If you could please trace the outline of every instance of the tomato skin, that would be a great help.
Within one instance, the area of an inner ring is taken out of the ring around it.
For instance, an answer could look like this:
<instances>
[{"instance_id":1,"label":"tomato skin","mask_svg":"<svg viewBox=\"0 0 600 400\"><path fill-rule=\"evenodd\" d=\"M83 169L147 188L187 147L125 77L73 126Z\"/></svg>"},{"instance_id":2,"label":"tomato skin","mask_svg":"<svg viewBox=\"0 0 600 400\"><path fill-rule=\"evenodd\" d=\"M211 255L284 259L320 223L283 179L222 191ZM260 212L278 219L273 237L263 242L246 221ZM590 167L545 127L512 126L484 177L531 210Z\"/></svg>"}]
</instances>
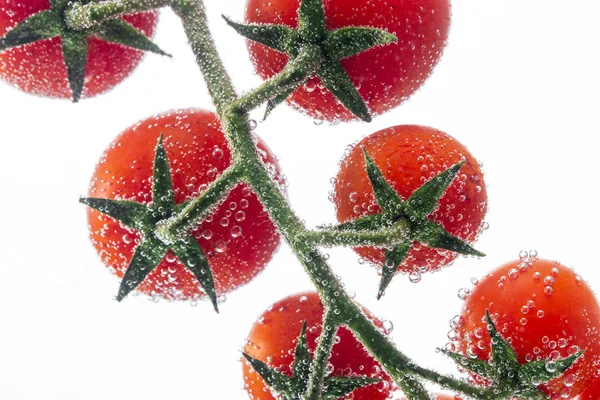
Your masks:
<instances>
[{"instance_id":1,"label":"tomato skin","mask_svg":"<svg viewBox=\"0 0 600 400\"><path fill-rule=\"evenodd\" d=\"M322 330L323 306L317 293L310 292L292 295L277 302L264 312L252 328L243 351L252 357L260 360L283 373L291 376L294 357L294 351L303 323L307 321L307 344L312 355L316 347L316 341ZM374 400L387 399L392 387L390 378L383 372L379 363L373 359L362 345L347 328L341 327L336 335L340 338L334 346L329 362L335 367L331 376L340 376L359 375L382 379L382 382L358 389L352 393L353 400ZM242 361L245 386L251 400L275 400L264 381L253 369L248 362ZM375 321L376 325L381 326L380 321ZM367 316L372 319L371 315L367 311Z\"/></svg>"},{"instance_id":2,"label":"tomato skin","mask_svg":"<svg viewBox=\"0 0 600 400\"><path fill-rule=\"evenodd\" d=\"M160 133L164 135L164 144L170 164L176 203L181 203L194 197L200 188L204 188L231 164L231 156L217 116L212 112L200 110L180 110L149 118L124 131L110 146L101 157L91 180L88 197L127 199L147 204L151 201L151 180L155 150ZM246 185L242 184L234 188L222 203L201 222L193 233L205 253L214 276L216 290L218 294L226 293L248 282L264 268L276 250L280 240L279 234L257 197ZM88 208L88 219L91 240L102 260L118 277L122 277L132 256L139 234L125 228L109 216ZM148 295L177 300L196 299L204 296L195 277L169 251L157 268L149 274L137 290ZM276 160L263 142L259 141L258 147L270 170L276 173L276 181L283 183Z\"/></svg>"},{"instance_id":3,"label":"tomato skin","mask_svg":"<svg viewBox=\"0 0 600 400\"><path fill-rule=\"evenodd\" d=\"M343 159L334 184L334 200L338 222L345 222L364 216L382 212L375 201L371 184L366 173L364 157L362 149L366 150L380 169L388 182L405 200L421 185L463 159L467 161L439 201L439 206L428 218L443 226L448 232L468 242L475 240L478 234L487 210L487 194L482 172L476 160L466 148L452 137L440 131L428 127L409 125L402 125L384 129L367 137L357 144ZM429 248L415 243L404 262L400 265L399 270L403 272L411 272L416 267L421 271L433 271L447 265L457 257L456 253ZM385 253L383 249L371 248L357 248L356 252L366 260L381 265L384 260Z\"/></svg>"},{"instance_id":4,"label":"tomato skin","mask_svg":"<svg viewBox=\"0 0 600 400\"><path fill-rule=\"evenodd\" d=\"M578 398L578 400L596 400L600 399L600 367L599 367L594 381L588 388L584 390Z\"/></svg>"},{"instance_id":5,"label":"tomato skin","mask_svg":"<svg viewBox=\"0 0 600 400\"><path fill-rule=\"evenodd\" d=\"M564 358L580 350L585 350L584 355L562 376L541 387L552 399L573 398L593 381L595 372L600 368L600 307L590 287L569 268L555 261L534 259L527 263L522 260L512 261L497 268L480 281L466 300L462 314L455 322L458 326L453 333L457 338L456 349L462 353L488 360L490 352L489 335L484 317L488 309L500 334L512 344L520 363L537 359L546 359L557 356Z\"/></svg>"},{"instance_id":6,"label":"tomato skin","mask_svg":"<svg viewBox=\"0 0 600 400\"><path fill-rule=\"evenodd\" d=\"M368 26L386 30L398 36L398 43L377 47L360 54L343 59L341 63L373 114L380 114L397 106L415 92L425 81L437 63L445 46L450 24L450 0L372 0L368 2L361 0L324 0L327 27L331 30L351 26ZM334 96L321 85L319 78L313 78L304 86L296 90L288 101L294 107L314 118L328 121L341 120L348 121L356 118L340 104ZM298 27L297 12L301 0L248 0L245 18L248 23L276 24ZM265 80L281 72L288 60L288 56L249 40L248 46L252 61L258 74Z\"/></svg>"},{"instance_id":7,"label":"tomato skin","mask_svg":"<svg viewBox=\"0 0 600 400\"><path fill-rule=\"evenodd\" d=\"M27 93L54 98L71 98L72 94L67 78L67 74L62 52L61 39L57 37L0 52L0 78L15 87ZM92 97L109 90L129 76L142 59L143 53L139 51L92 37L89 42L88 62L86 66L85 83L82 97ZM30 16L50 8L50 0L29 0L25 2L13 0L0 0L0 36ZM153 34L158 18L158 12L151 11L122 17L150 38Z\"/></svg>"}]
</instances>

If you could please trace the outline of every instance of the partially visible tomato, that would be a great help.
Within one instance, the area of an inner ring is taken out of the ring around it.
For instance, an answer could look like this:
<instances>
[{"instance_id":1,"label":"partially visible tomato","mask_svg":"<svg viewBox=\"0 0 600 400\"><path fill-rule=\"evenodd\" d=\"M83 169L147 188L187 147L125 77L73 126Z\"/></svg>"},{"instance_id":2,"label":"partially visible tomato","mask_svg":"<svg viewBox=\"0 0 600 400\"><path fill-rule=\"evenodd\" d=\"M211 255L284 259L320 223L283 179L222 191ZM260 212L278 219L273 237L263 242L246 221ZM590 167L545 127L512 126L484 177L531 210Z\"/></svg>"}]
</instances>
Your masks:
<instances>
[{"instance_id":1,"label":"partially visible tomato","mask_svg":"<svg viewBox=\"0 0 600 400\"><path fill-rule=\"evenodd\" d=\"M578 400L600 400L600 366L597 372L596 378L592 384L588 388L584 390L578 398Z\"/></svg>"},{"instance_id":2,"label":"partially visible tomato","mask_svg":"<svg viewBox=\"0 0 600 400\"><path fill-rule=\"evenodd\" d=\"M541 387L552 399L571 399L592 383L600 366L600 307L592 291L585 281L569 268L557 262L534 258L513 261L499 267L479 282L466 300L462 315L453 320L456 329L450 333L456 337L455 349L464 354L486 360L490 358L490 342L485 314L488 309L499 332L513 347L520 363L544 359L564 358L581 350L585 351L584 355L560 377Z\"/></svg>"},{"instance_id":3,"label":"partially visible tomato","mask_svg":"<svg viewBox=\"0 0 600 400\"><path fill-rule=\"evenodd\" d=\"M446 133L428 127L407 125L385 128L367 137L357 144L343 159L334 184L334 202L336 207L338 221L345 222L367 215L377 214L381 211L375 200L371 184L367 175L363 152L363 148L370 155L392 187L406 200L413 192L427 181L462 160L467 161L440 200L438 208L428 218L441 225L451 234L467 242L475 240L480 230L487 208L487 194L482 172L478 163L465 146ZM425 247L416 243L398 269L405 272L412 272L415 268L422 272L436 270L447 265L456 258L457 253ZM357 253L367 260L381 265L384 260L384 250L373 248L357 248Z\"/></svg>"},{"instance_id":4,"label":"partially visible tomato","mask_svg":"<svg viewBox=\"0 0 600 400\"><path fill-rule=\"evenodd\" d=\"M294 350L304 322L307 322L307 345L312 354L316 348L316 341L322 330L323 306L317 293L312 292L292 295L275 303L261 315L250 331L244 352L254 358L262 361L284 374L291 375L294 358ZM392 389L391 380L383 371L380 365L346 327L341 327L338 332L329 362L332 367L331 376L369 376L383 381L355 390L351 395L353 400L378 400L387 399ZM264 381L248 362L243 361L243 372L246 391L252 400L271 400L275 399ZM366 314L372 319L372 315ZM380 322L374 321L380 326Z\"/></svg>"},{"instance_id":5,"label":"partially visible tomato","mask_svg":"<svg viewBox=\"0 0 600 400\"><path fill-rule=\"evenodd\" d=\"M149 118L133 126L118 136L102 156L91 180L88 197L134 200L146 204L152 201L151 193L154 155L159 136L164 134L164 144L171 169L176 204L182 203L194 197L219 176L231 163L231 155L217 116L213 112L198 110L179 110ZM214 276L216 292L222 294L248 282L264 268L277 248L280 240L279 234L257 197L246 185L242 184L234 188L220 205L213 210L194 230L193 234L204 251ZM110 217L90 208L87 212L91 241L105 264L121 278L124 274L140 236L137 232L129 230ZM150 273L137 290L148 295L170 299L194 299L204 296L197 281L190 271L169 251L158 267ZM258 140L258 149L276 180L283 183L276 160L263 142Z\"/></svg>"},{"instance_id":6,"label":"partially visible tomato","mask_svg":"<svg viewBox=\"0 0 600 400\"><path fill-rule=\"evenodd\" d=\"M56 37L0 52L0 78L25 92L48 97L61 98L72 98L72 93L68 83L66 68L63 56L60 38ZM89 50L85 78L83 97L91 97L109 90L126 78L136 68L144 54L139 51L92 37L89 42ZM30 0L24 1L0 0L0 37L12 28L32 15L50 8L50 0ZM158 19L158 12L153 11L122 17L147 36L152 36Z\"/></svg>"},{"instance_id":7,"label":"partially visible tomato","mask_svg":"<svg viewBox=\"0 0 600 400\"><path fill-rule=\"evenodd\" d=\"M343 59L341 63L373 114L380 114L395 107L410 96L423 84L439 60L446 43L450 22L450 0L323 0L328 30L352 26L367 26L386 30L398 36L398 43L378 47L357 55ZM314 78L295 91L289 100L292 106L314 118L331 121L336 120L350 120L356 118L338 102L336 98L322 86L319 79ZM276 24L297 27L298 20L297 16L300 0L247 0L246 17L247 23ZM282 71L288 60L288 56L255 42L248 42L248 47L257 73L265 80Z\"/></svg>"}]
</instances>

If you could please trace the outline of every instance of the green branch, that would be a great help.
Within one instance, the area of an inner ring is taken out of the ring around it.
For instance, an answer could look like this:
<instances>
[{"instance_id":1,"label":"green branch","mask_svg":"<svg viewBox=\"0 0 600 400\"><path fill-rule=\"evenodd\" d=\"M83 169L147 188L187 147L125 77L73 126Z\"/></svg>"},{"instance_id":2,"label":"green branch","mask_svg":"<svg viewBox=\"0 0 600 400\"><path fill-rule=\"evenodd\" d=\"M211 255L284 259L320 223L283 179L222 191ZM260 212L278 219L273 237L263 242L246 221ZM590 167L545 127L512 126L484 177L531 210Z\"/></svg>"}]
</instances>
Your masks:
<instances>
[{"instance_id":1,"label":"green branch","mask_svg":"<svg viewBox=\"0 0 600 400\"><path fill-rule=\"evenodd\" d=\"M242 173L241 168L235 167L230 167L214 181L197 197L188 203L182 211L171 218L160 223L155 230L155 234L165 243L171 243L185 235L216 205L223 200L230 190L241 181Z\"/></svg>"},{"instance_id":2,"label":"green branch","mask_svg":"<svg viewBox=\"0 0 600 400\"><path fill-rule=\"evenodd\" d=\"M331 307L326 309L323 317L322 330L315 353L314 359L311 368L310 379L308 385L308 390L303 400L320 400L327 364L330 357L339 326L334 310Z\"/></svg>"},{"instance_id":3,"label":"green branch","mask_svg":"<svg viewBox=\"0 0 600 400\"><path fill-rule=\"evenodd\" d=\"M283 71L264 83L258 88L247 93L241 98L232 104L231 108L239 112L248 112L258 107L263 103L296 88L308 79L317 69L324 58L320 46L309 46L304 47L298 57L286 65Z\"/></svg>"},{"instance_id":4,"label":"green branch","mask_svg":"<svg viewBox=\"0 0 600 400\"><path fill-rule=\"evenodd\" d=\"M210 32L203 2L199 0L173 0L172 9L182 20L186 34L196 57L196 60L205 79L211 96L220 115L223 116L223 111L233 102L238 99L230 78L219 56Z\"/></svg>"},{"instance_id":5,"label":"green branch","mask_svg":"<svg viewBox=\"0 0 600 400\"><path fill-rule=\"evenodd\" d=\"M300 239L315 246L332 247L393 247L406 242L409 238L410 229L406 220L402 220L392 227L375 231L363 230L359 231L349 230L327 229L314 231L306 230L299 235Z\"/></svg>"},{"instance_id":6,"label":"green branch","mask_svg":"<svg viewBox=\"0 0 600 400\"><path fill-rule=\"evenodd\" d=\"M75 2L65 10L64 17L66 24L71 28L77 30L87 29L99 24L109 19L116 18L123 15L138 13L168 6L171 4L172 0L113 0L96 3L83 4Z\"/></svg>"}]
</instances>

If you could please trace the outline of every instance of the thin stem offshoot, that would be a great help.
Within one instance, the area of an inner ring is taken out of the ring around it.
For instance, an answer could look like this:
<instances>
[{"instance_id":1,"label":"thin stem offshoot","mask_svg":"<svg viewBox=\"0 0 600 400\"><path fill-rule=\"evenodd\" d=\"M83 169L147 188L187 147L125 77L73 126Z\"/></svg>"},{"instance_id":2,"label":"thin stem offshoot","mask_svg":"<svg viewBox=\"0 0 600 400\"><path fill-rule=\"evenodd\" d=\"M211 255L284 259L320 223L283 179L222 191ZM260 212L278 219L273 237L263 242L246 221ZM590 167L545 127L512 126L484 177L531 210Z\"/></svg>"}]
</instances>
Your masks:
<instances>
[{"instance_id":1,"label":"thin stem offshoot","mask_svg":"<svg viewBox=\"0 0 600 400\"><path fill-rule=\"evenodd\" d=\"M170 6L173 0L113 0L98 3L94 2L93 3L83 4L75 2L67 8L64 14L65 21L68 26L75 30L81 30L90 28L108 19L116 18L123 15L147 11L164 7Z\"/></svg>"}]
</instances>

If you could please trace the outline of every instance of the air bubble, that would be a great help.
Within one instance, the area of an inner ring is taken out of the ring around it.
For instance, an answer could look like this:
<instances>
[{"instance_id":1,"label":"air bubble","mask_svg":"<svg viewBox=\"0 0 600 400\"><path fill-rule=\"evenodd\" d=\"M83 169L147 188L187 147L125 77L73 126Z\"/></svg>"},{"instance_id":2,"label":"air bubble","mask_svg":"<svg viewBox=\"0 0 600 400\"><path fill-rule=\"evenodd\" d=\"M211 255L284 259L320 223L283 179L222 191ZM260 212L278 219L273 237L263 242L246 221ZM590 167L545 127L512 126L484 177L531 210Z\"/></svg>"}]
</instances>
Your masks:
<instances>
[{"instance_id":1,"label":"air bubble","mask_svg":"<svg viewBox=\"0 0 600 400\"><path fill-rule=\"evenodd\" d=\"M231 236L234 238L240 237L242 233L242 229L241 227L236 225L237 226L233 226L231 230Z\"/></svg>"},{"instance_id":2,"label":"air bubble","mask_svg":"<svg viewBox=\"0 0 600 400\"><path fill-rule=\"evenodd\" d=\"M531 260L536 260L538 256L538 252L535 250L530 250L528 254Z\"/></svg>"},{"instance_id":3,"label":"air bubble","mask_svg":"<svg viewBox=\"0 0 600 400\"><path fill-rule=\"evenodd\" d=\"M394 328L394 326L392 322L388 320L384 320L382 323L383 328L386 334L391 334Z\"/></svg>"},{"instance_id":4,"label":"air bubble","mask_svg":"<svg viewBox=\"0 0 600 400\"><path fill-rule=\"evenodd\" d=\"M221 148L217 147L216 146L213 150L212 154L214 158L218 160L223 158L224 154L223 150Z\"/></svg>"},{"instance_id":5,"label":"air bubble","mask_svg":"<svg viewBox=\"0 0 600 400\"><path fill-rule=\"evenodd\" d=\"M550 361L545 364L545 366L546 370L551 373L552 373L556 372L558 368L556 362L552 361Z\"/></svg>"},{"instance_id":6,"label":"air bubble","mask_svg":"<svg viewBox=\"0 0 600 400\"><path fill-rule=\"evenodd\" d=\"M465 300L469 297L470 293L470 290L466 288L462 288L460 289L459 289L457 294L460 300Z\"/></svg>"},{"instance_id":7,"label":"air bubble","mask_svg":"<svg viewBox=\"0 0 600 400\"><path fill-rule=\"evenodd\" d=\"M221 240L215 241L214 248L217 253L223 253L225 252L227 248L227 244L223 241Z\"/></svg>"},{"instance_id":8,"label":"air bubble","mask_svg":"<svg viewBox=\"0 0 600 400\"><path fill-rule=\"evenodd\" d=\"M518 264L518 268L520 271L521 272L527 272L527 271L529 268L529 264L525 262L523 262Z\"/></svg>"},{"instance_id":9,"label":"air bubble","mask_svg":"<svg viewBox=\"0 0 600 400\"><path fill-rule=\"evenodd\" d=\"M237 211L235 215L235 220L238 222L243 222L245 220L246 216L245 212L241 211Z\"/></svg>"},{"instance_id":10,"label":"air bubble","mask_svg":"<svg viewBox=\"0 0 600 400\"><path fill-rule=\"evenodd\" d=\"M421 273L418 270L414 269L409 275L409 281L412 283L417 283L421 281L422 277Z\"/></svg>"},{"instance_id":11,"label":"air bubble","mask_svg":"<svg viewBox=\"0 0 600 400\"><path fill-rule=\"evenodd\" d=\"M311 93L315 90L317 86L315 81L313 80L308 80L303 86L303 87L306 92Z\"/></svg>"},{"instance_id":12,"label":"air bubble","mask_svg":"<svg viewBox=\"0 0 600 400\"><path fill-rule=\"evenodd\" d=\"M249 119L247 123L247 128L251 131L255 130L257 126L257 124L256 120L253 119Z\"/></svg>"}]
</instances>

